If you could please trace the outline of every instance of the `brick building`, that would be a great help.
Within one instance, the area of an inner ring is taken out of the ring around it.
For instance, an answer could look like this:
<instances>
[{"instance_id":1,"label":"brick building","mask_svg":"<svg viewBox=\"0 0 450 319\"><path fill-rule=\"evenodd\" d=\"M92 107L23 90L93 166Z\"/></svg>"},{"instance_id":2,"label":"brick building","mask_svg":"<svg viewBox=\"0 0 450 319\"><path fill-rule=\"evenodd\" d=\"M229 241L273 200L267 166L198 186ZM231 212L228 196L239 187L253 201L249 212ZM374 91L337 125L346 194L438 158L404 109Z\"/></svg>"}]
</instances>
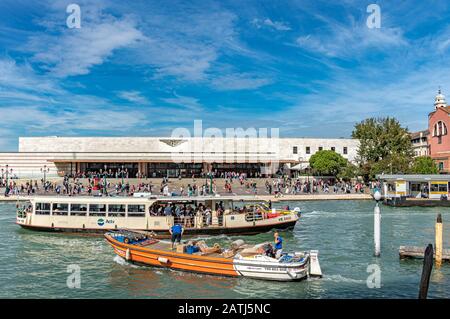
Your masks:
<instances>
[{"instance_id":1,"label":"brick building","mask_svg":"<svg viewBox=\"0 0 450 319\"><path fill-rule=\"evenodd\" d=\"M437 163L439 169L442 173L446 173L450 172L450 137L448 134L448 129L450 126L450 106L448 106L445 100L445 96L439 91L435 99L434 107L435 107L434 111L429 114L428 119L428 146L429 154L433 160Z\"/></svg>"}]
</instances>

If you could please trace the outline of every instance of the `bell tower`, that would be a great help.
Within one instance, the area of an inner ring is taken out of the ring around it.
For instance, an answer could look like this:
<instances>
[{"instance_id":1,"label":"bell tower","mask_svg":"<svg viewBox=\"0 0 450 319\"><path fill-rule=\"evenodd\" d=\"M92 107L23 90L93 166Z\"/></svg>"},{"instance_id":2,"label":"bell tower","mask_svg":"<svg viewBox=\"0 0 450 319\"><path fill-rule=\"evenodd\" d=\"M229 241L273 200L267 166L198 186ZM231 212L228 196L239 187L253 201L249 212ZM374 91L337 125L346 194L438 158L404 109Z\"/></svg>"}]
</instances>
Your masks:
<instances>
[{"instance_id":1,"label":"bell tower","mask_svg":"<svg viewBox=\"0 0 450 319\"><path fill-rule=\"evenodd\" d=\"M441 88L439 88L438 93L435 98L434 106L436 111L439 107L445 107L447 106L446 102L445 97L441 92Z\"/></svg>"}]
</instances>

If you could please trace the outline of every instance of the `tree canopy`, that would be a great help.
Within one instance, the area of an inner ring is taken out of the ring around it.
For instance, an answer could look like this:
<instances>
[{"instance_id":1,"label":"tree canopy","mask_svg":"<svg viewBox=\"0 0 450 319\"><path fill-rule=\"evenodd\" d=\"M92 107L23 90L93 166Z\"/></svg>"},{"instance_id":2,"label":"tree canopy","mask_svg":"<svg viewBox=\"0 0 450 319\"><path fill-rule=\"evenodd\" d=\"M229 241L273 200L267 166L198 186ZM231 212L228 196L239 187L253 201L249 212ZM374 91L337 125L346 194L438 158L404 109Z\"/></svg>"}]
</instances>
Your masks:
<instances>
[{"instance_id":1,"label":"tree canopy","mask_svg":"<svg viewBox=\"0 0 450 319\"><path fill-rule=\"evenodd\" d=\"M411 172L415 174L438 174L439 170L437 166L434 162L431 157L425 156L415 157L412 165Z\"/></svg>"},{"instance_id":2,"label":"tree canopy","mask_svg":"<svg viewBox=\"0 0 450 319\"><path fill-rule=\"evenodd\" d=\"M395 118L388 117L386 118L369 118L355 125L355 129L352 133L352 137L359 140L360 144L358 150L357 161L362 173L366 179L373 178L375 174L386 173L407 173L410 168L410 163L413 153L409 132L407 128L403 128Z\"/></svg>"},{"instance_id":3,"label":"tree canopy","mask_svg":"<svg viewBox=\"0 0 450 319\"><path fill-rule=\"evenodd\" d=\"M348 165L348 161L343 157L339 154L334 151L330 150L321 150L312 155L309 160L310 166L313 170L320 174L325 175L329 175L336 176L343 171L346 166Z\"/></svg>"}]
</instances>

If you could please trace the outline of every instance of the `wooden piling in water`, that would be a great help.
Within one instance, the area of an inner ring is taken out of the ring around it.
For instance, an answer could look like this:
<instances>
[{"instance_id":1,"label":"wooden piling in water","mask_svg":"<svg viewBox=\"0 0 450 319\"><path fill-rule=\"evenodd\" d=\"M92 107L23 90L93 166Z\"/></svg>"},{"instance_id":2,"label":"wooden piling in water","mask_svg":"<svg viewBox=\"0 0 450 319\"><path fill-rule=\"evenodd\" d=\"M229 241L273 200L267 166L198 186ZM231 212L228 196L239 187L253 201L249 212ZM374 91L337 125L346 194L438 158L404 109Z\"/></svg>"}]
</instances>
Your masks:
<instances>
[{"instance_id":1,"label":"wooden piling in water","mask_svg":"<svg viewBox=\"0 0 450 319\"><path fill-rule=\"evenodd\" d=\"M428 294L429 282L433 265L433 248L432 244L429 244L425 250L423 266L422 273L419 290L419 294L418 298L421 299L426 299Z\"/></svg>"},{"instance_id":2,"label":"wooden piling in water","mask_svg":"<svg viewBox=\"0 0 450 319\"><path fill-rule=\"evenodd\" d=\"M443 229L442 216L439 212L435 226L435 258L436 266L439 267L442 265L443 253Z\"/></svg>"},{"instance_id":3,"label":"wooden piling in water","mask_svg":"<svg viewBox=\"0 0 450 319\"><path fill-rule=\"evenodd\" d=\"M381 214L378 202L377 202L375 207L374 210L374 256L379 257L381 253Z\"/></svg>"}]
</instances>

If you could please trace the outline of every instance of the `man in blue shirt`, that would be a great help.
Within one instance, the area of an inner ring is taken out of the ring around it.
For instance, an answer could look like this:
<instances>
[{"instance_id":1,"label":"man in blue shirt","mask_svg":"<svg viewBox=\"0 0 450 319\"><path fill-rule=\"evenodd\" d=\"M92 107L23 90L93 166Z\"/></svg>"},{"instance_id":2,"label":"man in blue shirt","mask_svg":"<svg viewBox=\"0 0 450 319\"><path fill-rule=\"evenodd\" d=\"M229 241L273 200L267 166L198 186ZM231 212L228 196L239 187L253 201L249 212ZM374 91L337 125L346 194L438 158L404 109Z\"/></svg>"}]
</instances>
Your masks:
<instances>
[{"instance_id":1,"label":"man in blue shirt","mask_svg":"<svg viewBox=\"0 0 450 319\"><path fill-rule=\"evenodd\" d=\"M175 241L179 244L181 242L181 238L184 231L184 229L179 223L175 223L169 230L171 237L172 247L171 245L172 250L174 249L174 245Z\"/></svg>"},{"instance_id":2,"label":"man in blue shirt","mask_svg":"<svg viewBox=\"0 0 450 319\"><path fill-rule=\"evenodd\" d=\"M283 241L281 236L279 236L278 232L275 232L274 234L275 252L275 258L280 258L282 253L282 245Z\"/></svg>"}]
</instances>

